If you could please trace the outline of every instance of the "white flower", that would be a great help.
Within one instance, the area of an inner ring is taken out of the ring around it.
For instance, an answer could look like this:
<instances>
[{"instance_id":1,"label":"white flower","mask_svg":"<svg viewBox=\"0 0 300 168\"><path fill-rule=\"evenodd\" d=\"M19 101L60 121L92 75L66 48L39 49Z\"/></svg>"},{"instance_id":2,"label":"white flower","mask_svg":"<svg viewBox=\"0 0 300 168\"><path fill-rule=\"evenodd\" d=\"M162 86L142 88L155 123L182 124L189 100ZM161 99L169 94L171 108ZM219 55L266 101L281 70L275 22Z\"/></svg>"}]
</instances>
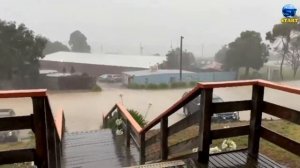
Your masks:
<instances>
[{"instance_id":1,"label":"white flower","mask_svg":"<svg viewBox=\"0 0 300 168\"><path fill-rule=\"evenodd\" d=\"M115 123L118 127L119 126L123 123L122 119L116 119Z\"/></svg>"},{"instance_id":2,"label":"white flower","mask_svg":"<svg viewBox=\"0 0 300 168\"><path fill-rule=\"evenodd\" d=\"M216 147L210 148L209 152L210 154L217 153L221 152L221 150L217 145Z\"/></svg>"},{"instance_id":3,"label":"white flower","mask_svg":"<svg viewBox=\"0 0 300 168\"><path fill-rule=\"evenodd\" d=\"M123 135L123 130L121 129L117 129L116 131L116 135Z\"/></svg>"},{"instance_id":4,"label":"white flower","mask_svg":"<svg viewBox=\"0 0 300 168\"><path fill-rule=\"evenodd\" d=\"M225 139L223 142L221 147L223 148L221 149L227 151L234 150L238 147L237 146L236 144L233 140L229 139Z\"/></svg>"}]
</instances>

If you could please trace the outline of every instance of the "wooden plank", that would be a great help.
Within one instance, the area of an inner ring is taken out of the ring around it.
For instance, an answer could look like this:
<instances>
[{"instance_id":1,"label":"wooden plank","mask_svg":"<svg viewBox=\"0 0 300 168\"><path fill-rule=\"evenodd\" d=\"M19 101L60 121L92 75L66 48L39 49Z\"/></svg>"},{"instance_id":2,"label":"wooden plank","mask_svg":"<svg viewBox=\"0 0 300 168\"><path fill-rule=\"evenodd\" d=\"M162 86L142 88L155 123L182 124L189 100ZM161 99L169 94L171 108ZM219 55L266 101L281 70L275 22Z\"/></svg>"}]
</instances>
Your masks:
<instances>
[{"instance_id":1,"label":"wooden plank","mask_svg":"<svg viewBox=\"0 0 300 168\"><path fill-rule=\"evenodd\" d=\"M62 140L64 132L65 132L65 121L64 112L62 109L56 113L55 118L55 124L58 136L59 136L60 140Z\"/></svg>"},{"instance_id":2,"label":"wooden plank","mask_svg":"<svg viewBox=\"0 0 300 168\"><path fill-rule=\"evenodd\" d=\"M35 151L34 149L22 149L18 150L2 151L0 153L0 164L9 164L23 162L29 162L34 161Z\"/></svg>"},{"instance_id":3,"label":"wooden plank","mask_svg":"<svg viewBox=\"0 0 300 168\"><path fill-rule=\"evenodd\" d=\"M153 144L158 142L161 138L159 137L161 136L159 132L158 133L154 135L147 139L145 143L147 147L148 146L149 146Z\"/></svg>"},{"instance_id":4,"label":"wooden plank","mask_svg":"<svg viewBox=\"0 0 300 168\"><path fill-rule=\"evenodd\" d=\"M299 156L300 156L300 143L297 142L285 137L270 130L263 127L261 129L261 137L273 143L286 150Z\"/></svg>"},{"instance_id":5,"label":"wooden plank","mask_svg":"<svg viewBox=\"0 0 300 168\"><path fill-rule=\"evenodd\" d=\"M258 85L265 87L271 88L273 89L280 90L282 91L291 93L300 95L300 89L296 87L293 87L285 85L272 82L264 80L258 80Z\"/></svg>"},{"instance_id":6,"label":"wooden plank","mask_svg":"<svg viewBox=\"0 0 300 168\"><path fill-rule=\"evenodd\" d=\"M189 127L199 122L200 116L200 108L199 111L196 112L184 118L170 126L169 129L168 136L170 136L174 134L179 132L180 131L184 130L184 129Z\"/></svg>"},{"instance_id":7,"label":"wooden plank","mask_svg":"<svg viewBox=\"0 0 300 168\"><path fill-rule=\"evenodd\" d=\"M153 127L157 124L159 123L161 118L170 116L171 115L181 108L189 102L195 98L200 94L201 90L199 87L196 87L194 88L183 97L174 104L172 106L162 113L148 124L143 128L142 132L144 133L151 129Z\"/></svg>"},{"instance_id":8,"label":"wooden plank","mask_svg":"<svg viewBox=\"0 0 300 168\"><path fill-rule=\"evenodd\" d=\"M232 87L244 86L253 85L254 85L258 83L258 81L256 80L243 80L239 81L234 81L218 82L208 82L198 83L198 87L203 89L214 88Z\"/></svg>"},{"instance_id":9,"label":"wooden plank","mask_svg":"<svg viewBox=\"0 0 300 168\"><path fill-rule=\"evenodd\" d=\"M221 129L213 130L211 132L212 139L215 139L226 138L238 136L249 135L249 126L242 126L238 127L234 127L225 129Z\"/></svg>"},{"instance_id":10,"label":"wooden plank","mask_svg":"<svg viewBox=\"0 0 300 168\"><path fill-rule=\"evenodd\" d=\"M213 112L216 113L232 112L236 111L251 110L252 106L252 102L249 100L243 100L245 101L241 101L225 102L219 102L213 103Z\"/></svg>"},{"instance_id":11,"label":"wooden plank","mask_svg":"<svg viewBox=\"0 0 300 168\"><path fill-rule=\"evenodd\" d=\"M211 141L211 133L210 135L211 127L212 105L212 96L213 90L211 89L203 89L201 93L200 119L199 124L199 139L198 162L203 164L207 164L209 161L209 152Z\"/></svg>"},{"instance_id":12,"label":"wooden plank","mask_svg":"<svg viewBox=\"0 0 300 168\"><path fill-rule=\"evenodd\" d=\"M281 106L272 103L266 102L264 102L263 111L268 114L275 116L279 118L287 120L296 124L300 125L300 111L295 110Z\"/></svg>"},{"instance_id":13,"label":"wooden plank","mask_svg":"<svg viewBox=\"0 0 300 168\"><path fill-rule=\"evenodd\" d=\"M168 118L166 117L167 118L162 118L161 121L161 126L160 130L161 136L161 160L167 160L168 156Z\"/></svg>"},{"instance_id":14,"label":"wooden plank","mask_svg":"<svg viewBox=\"0 0 300 168\"><path fill-rule=\"evenodd\" d=\"M34 126L33 130L35 134L36 146L36 151L35 164L39 167L45 167L45 168L49 167L48 163L48 149L46 123L46 118L45 103L46 97L32 97L33 107L33 122Z\"/></svg>"},{"instance_id":15,"label":"wooden plank","mask_svg":"<svg viewBox=\"0 0 300 168\"><path fill-rule=\"evenodd\" d=\"M118 110L119 108L119 112L123 117L123 118L128 120L131 124L131 127L138 133L140 133L142 129L140 125L137 122L127 110L125 106L119 103L117 105Z\"/></svg>"},{"instance_id":16,"label":"wooden plank","mask_svg":"<svg viewBox=\"0 0 300 168\"><path fill-rule=\"evenodd\" d=\"M186 151L191 152L192 152L192 149L198 147L199 139L199 137L195 137L190 139L189 139L173 145L168 148L169 154L170 155L178 154L178 153Z\"/></svg>"},{"instance_id":17,"label":"wooden plank","mask_svg":"<svg viewBox=\"0 0 300 168\"><path fill-rule=\"evenodd\" d=\"M12 90L0 91L0 98L13 98L30 97L42 97L47 96L46 91L48 90L44 89L35 89L33 90Z\"/></svg>"},{"instance_id":18,"label":"wooden plank","mask_svg":"<svg viewBox=\"0 0 300 168\"><path fill-rule=\"evenodd\" d=\"M250 116L250 130L248 140L248 153L252 158L257 159L259 150L260 139L260 135L261 121L263 108L264 88L263 86L254 85L253 87L252 94L252 108Z\"/></svg>"},{"instance_id":19,"label":"wooden plank","mask_svg":"<svg viewBox=\"0 0 300 168\"><path fill-rule=\"evenodd\" d=\"M27 129L32 129L32 119L33 119L32 115L27 115L29 116L22 116L10 117L0 118L0 131L14 130Z\"/></svg>"},{"instance_id":20,"label":"wooden plank","mask_svg":"<svg viewBox=\"0 0 300 168\"><path fill-rule=\"evenodd\" d=\"M139 145L140 143L140 164L145 164L146 158L145 151L146 153L145 147L146 149L145 142L145 133L141 133L140 135L140 139L138 140L140 140Z\"/></svg>"},{"instance_id":21,"label":"wooden plank","mask_svg":"<svg viewBox=\"0 0 300 168\"><path fill-rule=\"evenodd\" d=\"M125 144L127 148L130 147L130 137L131 137L130 133L131 127L130 129L131 126L129 121L127 120L125 120L126 124L125 139L126 137L125 142Z\"/></svg>"}]
</instances>

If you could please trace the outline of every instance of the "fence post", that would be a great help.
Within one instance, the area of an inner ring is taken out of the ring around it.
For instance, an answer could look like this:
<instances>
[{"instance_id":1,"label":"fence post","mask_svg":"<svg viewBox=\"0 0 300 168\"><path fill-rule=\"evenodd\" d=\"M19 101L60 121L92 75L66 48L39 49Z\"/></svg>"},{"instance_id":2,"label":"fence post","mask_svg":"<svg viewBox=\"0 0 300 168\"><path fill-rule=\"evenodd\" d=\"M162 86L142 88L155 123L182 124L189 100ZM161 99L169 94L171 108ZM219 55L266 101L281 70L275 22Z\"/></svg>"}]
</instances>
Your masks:
<instances>
[{"instance_id":1,"label":"fence post","mask_svg":"<svg viewBox=\"0 0 300 168\"><path fill-rule=\"evenodd\" d=\"M46 114L45 103L46 97L32 97L33 109L33 130L35 134L36 147L36 151L35 164L37 167L46 168L50 167L49 164L48 145L47 141Z\"/></svg>"},{"instance_id":2,"label":"fence post","mask_svg":"<svg viewBox=\"0 0 300 168\"><path fill-rule=\"evenodd\" d=\"M140 135L140 165L145 164L146 159L145 156L146 158L145 153L145 134L143 131Z\"/></svg>"},{"instance_id":3,"label":"fence post","mask_svg":"<svg viewBox=\"0 0 300 168\"><path fill-rule=\"evenodd\" d=\"M264 91L264 87L262 86L257 85L253 85L252 96L252 107L250 119L250 129L248 141L248 155L255 159L257 159L259 151L260 135L261 127L262 113L263 105Z\"/></svg>"},{"instance_id":4,"label":"fence post","mask_svg":"<svg viewBox=\"0 0 300 168\"><path fill-rule=\"evenodd\" d=\"M208 163L209 159L209 152L211 141L210 131L211 127L212 106L212 97L213 89L209 89L203 89L201 92L200 111L199 131L199 141L198 158L198 162L203 164L205 165Z\"/></svg>"},{"instance_id":5,"label":"fence post","mask_svg":"<svg viewBox=\"0 0 300 168\"><path fill-rule=\"evenodd\" d=\"M161 122L161 126L160 130L161 136L161 160L167 160L168 158L168 119L167 117L163 117L160 122Z\"/></svg>"},{"instance_id":6,"label":"fence post","mask_svg":"<svg viewBox=\"0 0 300 168\"><path fill-rule=\"evenodd\" d=\"M130 123L128 119L126 119L126 140L125 144L126 142L126 147L128 147L129 149L130 145Z\"/></svg>"}]
</instances>

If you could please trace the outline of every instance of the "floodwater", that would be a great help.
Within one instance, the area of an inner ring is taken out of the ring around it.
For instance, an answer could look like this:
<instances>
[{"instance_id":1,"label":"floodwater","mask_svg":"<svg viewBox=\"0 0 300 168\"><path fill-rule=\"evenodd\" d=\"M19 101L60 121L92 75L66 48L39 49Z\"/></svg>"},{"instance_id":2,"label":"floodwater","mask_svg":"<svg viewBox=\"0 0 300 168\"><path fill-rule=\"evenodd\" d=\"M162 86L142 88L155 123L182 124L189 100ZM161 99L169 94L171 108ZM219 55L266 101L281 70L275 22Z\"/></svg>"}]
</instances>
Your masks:
<instances>
[{"instance_id":1,"label":"floodwater","mask_svg":"<svg viewBox=\"0 0 300 168\"><path fill-rule=\"evenodd\" d=\"M143 115L146 116L146 120L150 121L164 111L182 97L183 93L191 89L150 90L132 90L122 87L118 84L101 84L103 91L101 92L75 91L64 92L50 91L48 93L52 110L54 114L60 109L64 109L66 120L67 130L71 132L76 131L94 130L99 128L102 123L102 116L109 112L115 103L122 102L128 108L134 109L138 111ZM300 96L294 94L286 93L279 91L275 91L271 89L266 89L265 94L265 100L281 105L300 110L299 106L300 102ZM246 100L251 98L251 87L239 87L237 88L229 88L215 89L213 93L225 99L223 101ZM0 108L13 108L18 115L32 114L32 106L30 98L19 98L17 99L0 99ZM184 117L183 112L180 110L172 116L169 121L171 124L179 120ZM249 120L250 112L240 112L241 120ZM288 82L288 84L295 86L300 86L300 81L295 82ZM263 118L268 118L271 116L263 115Z\"/></svg>"}]
</instances>

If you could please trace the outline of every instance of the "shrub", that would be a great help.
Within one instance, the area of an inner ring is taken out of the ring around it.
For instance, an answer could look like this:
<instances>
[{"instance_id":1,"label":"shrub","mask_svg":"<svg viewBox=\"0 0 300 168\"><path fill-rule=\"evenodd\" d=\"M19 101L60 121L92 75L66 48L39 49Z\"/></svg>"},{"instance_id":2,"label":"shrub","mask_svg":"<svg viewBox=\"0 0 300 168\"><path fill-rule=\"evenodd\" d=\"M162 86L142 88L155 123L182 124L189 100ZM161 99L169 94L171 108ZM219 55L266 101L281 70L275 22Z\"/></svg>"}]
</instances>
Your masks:
<instances>
[{"instance_id":1,"label":"shrub","mask_svg":"<svg viewBox=\"0 0 300 168\"><path fill-rule=\"evenodd\" d=\"M192 81L188 84L193 87L197 85L196 84L199 82L195 81Z\"/></svg>"},{"instance_id":2,"label":"shrub","mask_svg":"<svg viewBox=\"0 0 300 168\"><path fill-rule=\"evenodd\" d=\"M147 123L143 115L142 115L137 111L132 109L128 109L128 111L139 125L142 127L144 127Z\"/></svg>"},{"instance_id":3,"label":"shrub","mask_svg":"<svg viewBox=\"0 0 300 168\"><path fill-rule=\"evenodd\" d=\"M186 83L184 82L173 82L175 83L171 83L171 88L179 88L186 87Z\"/></svg>"},{"instance_id":4,"label":"shrub","mask_svg":"<svg viewBox=\"0 0 300 168\"><path fill-rule=\"evenodd\" d=\"M154 84L148 84L147 87L149 89L158 89L158 85Z\"/></svg>"},{"instance_id":5,"label":"shrub","mask_svg":"<svg viewBox=\"0 0 300 168\"><path fill-rule=\"evenodd\" d=\"M100 87L101 86L95 85L92 87L92 91L97 92L101 92L102 90L102 88Z\"/></svg>"},{"instance_id":6,"label":"shrub","mask_svg":"<svg viewBox=\"0 0 300 168\"><path fill-rule=\"evenodd\" d=\"M161 89L167 89L169 87L168 84L162 83L161 84L160 83L158 87Z\"/></svg>"}]
</instances>

